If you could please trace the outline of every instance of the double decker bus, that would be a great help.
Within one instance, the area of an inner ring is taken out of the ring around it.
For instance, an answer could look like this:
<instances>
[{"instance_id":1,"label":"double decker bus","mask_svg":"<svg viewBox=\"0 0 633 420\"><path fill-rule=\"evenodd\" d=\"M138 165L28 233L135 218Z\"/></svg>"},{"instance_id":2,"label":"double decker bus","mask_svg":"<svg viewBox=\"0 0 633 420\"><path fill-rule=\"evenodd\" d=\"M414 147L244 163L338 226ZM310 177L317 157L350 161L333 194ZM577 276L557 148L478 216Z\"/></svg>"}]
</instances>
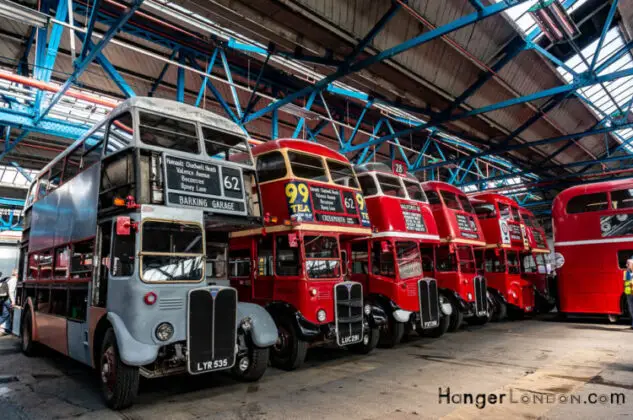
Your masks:
<instances>
[{"instance_id":1,"label":"double decker bus","mask_svg":"<svg viewBox=\"0 0 633 420\"><path fill-rule=\"evenodd\" d=\"M522 278L521 269L521 254L530 250L525 227L519 213L519 205L513 200L500 194L492 193L482 193L474 196L472 202L483 231L486 242L485 246L478 250L477 258L486 278L494 309L491 316L500 321L508 315L517 316L527 312L532 312L534 308L534 288L531 283Z\"/></svg>"},{"instance_id":2,"label":"double decker bus","mask_svg":"<svg viewBox=\"0 0 633 420\"><path fill-rule=\"evenodd\" d=\"M628 313L624 291L623 272L626 268L626 260L633 257L633 179L608 181L572 187L562 192L554 199L552 213L554 236L554 246L557 258L558 310L562 313L606 314L613 322L619 315Z\"/></svg>"},{"instance_id":3,"label":"double decker bus","mask_svg":"<svg viewBox=\"0 0 633 420\"><path fill-rule=\"evenodd\" d=\"M546 313L551 311L555 305L555 296L557 288L554 275L550 264L547 257L550 252L546 239L545 231L539 223L531 211L521 206L519 210L520 217L525 227L525 233L527 237L528 249L521 252L521 271L522 277L534 286L535 296L535 311L541 313Z\"/></svg>"},{"instance_id":4,"label":"double decker bus","mask_svg":"<svg viewBox=\"0 0 633 420\"><path fill-rule=\"evenodd\" d=\"M486 278L477 274L474 247L485 246L485 240L477 218L469 200L463 192L454 186L447 183L436 181L422 182L422 187L427 197L437 225L440 241L440 245L421 244L421 249L424 272L431 273L437 279L440 289L440 294L452 305L448 331L455 331L460 327L465 319L471 324L479 325L488 322L488 300Z\"/></svg>"},{"instance_id":5,"label":"double decker bus","mask_svg":"<svg viewBox=\"0 0 633 420\"><path fill-rule=\"evenodd\" d=\"M346 157L322 145L300 140L282 139L264 143L253 148L260 188L265 221L265 227L231 233L229 261L231 283L239 292L241 297L265 306L272 315L279 331L279 339L271 351L271 361L274 366L287 370L297 369L302 363L309 347L330 343L361 353L367 353L376 347L379 337L378 327L386 321L386 315L377 307L363 302L363 284L348 280L346 257L341 244L358 236L368 237L371 233L370 224L364 200L352 167Z\"/></svg>"},{"instance_id":6,"label":"double decker bus","mask_svg":"<svg viewBox=\"0 0 633 420\"><path fill-rule=\"evenodd\" d=\"M422 335L426 332L430 335L439 336L445 332L448 326L450 307L443 297L438 297L437 280L424 275L420 251L420 243L439 244L437 228L427 200L418 180L404 170L393 170L384 163L370 163L355 167L372 226L372 236L348 242L347 248L350 264L349 270L351 279L363 284L366 300L381 307L388 316L388 322L381 330L380 346L391 347L399 343L405 333L415 330ZM405 168L400 162L394 162L394 168ZM444 303L445 316L441 313L442 307L440 300Z\"/></svg>"},{"instance_id":7,"label":"double decker bus","mask_svg":"<svg viewBox=\"0 0 633 420\"><path fill-rule=\"evenodd\" d=\"M206 241L228 243L228 230L262 225L261 211L250 193L257 189L255 169L245 135L235 124L208 111L169 100L137 97L123 102L84 136L46 166L31 186L26 200L24 232L20 255L18 301L14 311L13 330L19 333L23 352L31 356L39 343L99 370L104 398L109 406L118 410L132 404L138 390L139 376L151 378L184 372L195 374L231 369L235 376L249 381L260 379L266 368L270 346L276 342L277 332L269 314L258 305L238 302L237 289L205 284ZM235 154L243 156L240 162L230 161Z\"/></svg>"}]
</instances>

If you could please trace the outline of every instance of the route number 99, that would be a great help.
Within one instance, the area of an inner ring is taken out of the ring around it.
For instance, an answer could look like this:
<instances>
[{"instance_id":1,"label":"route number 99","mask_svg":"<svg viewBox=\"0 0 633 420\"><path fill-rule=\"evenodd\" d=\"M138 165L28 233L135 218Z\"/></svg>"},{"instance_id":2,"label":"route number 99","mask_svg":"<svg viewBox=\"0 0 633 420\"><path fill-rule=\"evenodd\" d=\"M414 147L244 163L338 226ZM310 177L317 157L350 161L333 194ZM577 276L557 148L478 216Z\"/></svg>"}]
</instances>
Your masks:
<instances>
[{"instance_id":1,"label":"route number 99","mask_svg":"<svg viewBox=\"0 0 633 420\"><path fill-rule=\"evenodd\" d=\"M359 208L361 211L365 210L365 205L364 198L361 193L357 193L356 196L356 200L358 204Z\"/></svg>"},{"instance_id":2,"label":"route number 99","mask_svg":"<svg viewBox=\"0 0 633 420\"><path fill-rule=\"evenodd\" d=\"M307 185L303 183L299 183L295 184L294 183L290 183L286 185L285 190L286 197L287 197L290 204L296 204L299 197L301 203L307 203L309 199L309 193Z\"/></svg>"}]
</instances>

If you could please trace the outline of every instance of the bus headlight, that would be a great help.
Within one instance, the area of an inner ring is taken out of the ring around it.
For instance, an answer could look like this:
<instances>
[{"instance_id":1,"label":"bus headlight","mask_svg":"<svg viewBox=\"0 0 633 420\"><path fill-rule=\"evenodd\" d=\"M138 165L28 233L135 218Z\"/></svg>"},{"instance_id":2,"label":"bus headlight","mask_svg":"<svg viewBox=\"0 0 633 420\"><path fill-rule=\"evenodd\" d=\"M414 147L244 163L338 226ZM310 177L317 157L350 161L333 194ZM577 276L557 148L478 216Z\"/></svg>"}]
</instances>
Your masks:
<instances>
[{"instance_id":1,"label":"bus headlight","mask_svg":"<svg viewBox=\"0 0 633 420\"><path fill-rule=\"evenodd\" d=\"M174 330L173 325L168 322L163 322L157 326L155 333L156 338L161 341L166 341L173 337Z\"/></svg>"},{"instance_id":2,"label":"bus headlight","mask_svg":"<svg viewBox=\"0 0 633 420\"><path fill-rule=\"evenodd\" d=\"M371 306L368 304L367 303L364 307L364 311L365 315L369 316L371 313Z\"/></svg>"},{"instance_id":3,"label":"bus headlight","mask_svg":"<svg viewBox=\"0 0 633 420\"><path fill-rule=\"evenodd\" d=\"M327 315L325 310L321 309L320 308L317 312L317 320L320 322L324 322L326 319Z\"/></svg>"}]
</instances>

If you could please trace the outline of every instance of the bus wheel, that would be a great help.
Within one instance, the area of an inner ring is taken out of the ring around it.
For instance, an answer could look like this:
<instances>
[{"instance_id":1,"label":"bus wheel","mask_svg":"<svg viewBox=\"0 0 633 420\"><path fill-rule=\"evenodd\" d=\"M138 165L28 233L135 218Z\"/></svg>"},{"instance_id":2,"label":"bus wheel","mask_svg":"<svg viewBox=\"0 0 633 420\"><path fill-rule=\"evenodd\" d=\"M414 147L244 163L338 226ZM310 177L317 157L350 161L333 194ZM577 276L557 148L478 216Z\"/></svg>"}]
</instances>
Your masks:
<instances>
[{"instance_id":1,"label":"bus wheel","mask_svg":"<svg viewBox=\"0 0 633 420\"><path fill-rule=\"evenodd\" d=\"M270 358L273 366L285 370L294 370L301 366L305 359L308 348L308 343L300 339L292 321L285 317L279 317L277 325L279 336L276 344L273 345Z\"/></svg>"},{"instance_id":2,"label":"bus wheel","mask_svg":"<svg viewBox=\"0 0 633 420\"><path fill-rule=\"evenodd\" d=\"M500 296L495 295L493 295L493 296L496 302L495 309L495 311L492 317L492 321L498 322L504 320L507 316L507 305Z\"/></svg>"},{"instance_id":3,"label":"bus wheel","mask_svg":"<svg viewBox=\"0 0 633 420\"><path fill-rule=\"evenodd\" d=\"M452 310L451 314L449 317L449 322L448 331L453 332L457 331L462 325L464 317L462 312L459 308L455 298L448 297L447 300L451 304Z\"/></svg>"},{"instance_id":4,"label":"bus wheel","mask_svg":"<svg viewBox=\"0 0 633 420\"><path fill-rule=\"evenodd\" d=\"M100 361L100 375L102 392L108 407L117 410L131 406L137 396L139 384L139 368L126 365L120 360L116 338L113 329L109 328L105 334L102 345Z\"/></svg>"},{"instance_id":5,"label":"bus wheel","mask_svg":"<svg viewBox=\"0 0 633 420\"><path fill-rule=\"evenodd\" d=\"M22 351L26 356L31 357L35 355L35 344L32 338L32 321L31 317L30 308L27 307L25 316L21 324L21 330L20 335L21 347Z\"/></svg>"},{"instance_id":6,"label":"bus wheel","mask_svg":"<svg viewBox=\"0 0 633 420\"><path fill-rule=\"evenodd\" d=\"M429 330L423 330L419 324L417 330L420 336L425 337L438 338L445 334L448 331L450 322L450 316L442 315L440 318L438 326Z\"/></svg>"},{"instance_id":7,"label":"bus wheel","mask_svg":"<svg viewBox=\"0 0 633 420\"><path fill-rule=\"evenodd\" d=\"M405 327L404 323L399 322L391 315L390 315L387 323L381 328L380 333L380 337L378 345L383 348L391 348L398 344L401 341L405 331Z\"/></svg>"},{"instance_id":8,"label":"bus wheel","mask_svg":"<svg viewBox=\"0 0 633 420\"><path fill-rule=\"evenodd\" d=\"M239 380L247 382L254 382L260 379L263 375L265 373L270 355L270 348L259 348L252 345L246 355L238 359L232 369L232 373L233 377Z\"/></svg>"},{"instance_id":9,"label":"bus wheel","mask_svg":"<svg viewBox=\"0 0 633 420\"><path fill-rule=\"evenodd\" d=\"M348 349L352 352L358 354L367 354L374 350L378 344L380 337L380 331L377 327L369 330L363 337L363 341L359 343L348 346Z\"/></svg>"}]
</instances>

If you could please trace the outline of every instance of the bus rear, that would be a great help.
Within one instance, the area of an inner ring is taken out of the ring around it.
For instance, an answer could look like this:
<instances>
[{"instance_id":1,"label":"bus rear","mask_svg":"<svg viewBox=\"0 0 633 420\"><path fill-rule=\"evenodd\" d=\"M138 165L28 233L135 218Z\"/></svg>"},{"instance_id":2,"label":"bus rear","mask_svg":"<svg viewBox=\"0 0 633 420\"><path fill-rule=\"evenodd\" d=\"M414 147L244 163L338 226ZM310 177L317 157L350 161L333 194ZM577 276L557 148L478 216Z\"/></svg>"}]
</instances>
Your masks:
<instances>
[{"instance_id":1,"label":"bus rear","mask_svg":"<svg viewBox=\"0 0 633 420\"><path fill-rule=\"evenodd\" d=\"M438 228L441 243L437 246L422 244L421 248L423 261L432 269L440 287L440 291L453 307L448 331L455 331L461 324L465 317L470 324L482 324L488 321L488 304L486 279L477 274L474 247L485 245L482 230L468 197L459 189L447 183L434 181L421 183L429 202Z\"/></svg>"},{"instance_id":2,"label":"bus rear","mask_svg":"<svg viewBox=\"0 0 633 420\"><path fill-rule=\"evenodd\" d=\"M625 179L578 186L565 190L556 197L553 203L552 213L554 233L554 246L557 258L558 310L563 313L607 314L611 319L628 312L624 292L623 272L626 268L626 260L633 257L633 179Z\"/></svg>"}]
</instances>

